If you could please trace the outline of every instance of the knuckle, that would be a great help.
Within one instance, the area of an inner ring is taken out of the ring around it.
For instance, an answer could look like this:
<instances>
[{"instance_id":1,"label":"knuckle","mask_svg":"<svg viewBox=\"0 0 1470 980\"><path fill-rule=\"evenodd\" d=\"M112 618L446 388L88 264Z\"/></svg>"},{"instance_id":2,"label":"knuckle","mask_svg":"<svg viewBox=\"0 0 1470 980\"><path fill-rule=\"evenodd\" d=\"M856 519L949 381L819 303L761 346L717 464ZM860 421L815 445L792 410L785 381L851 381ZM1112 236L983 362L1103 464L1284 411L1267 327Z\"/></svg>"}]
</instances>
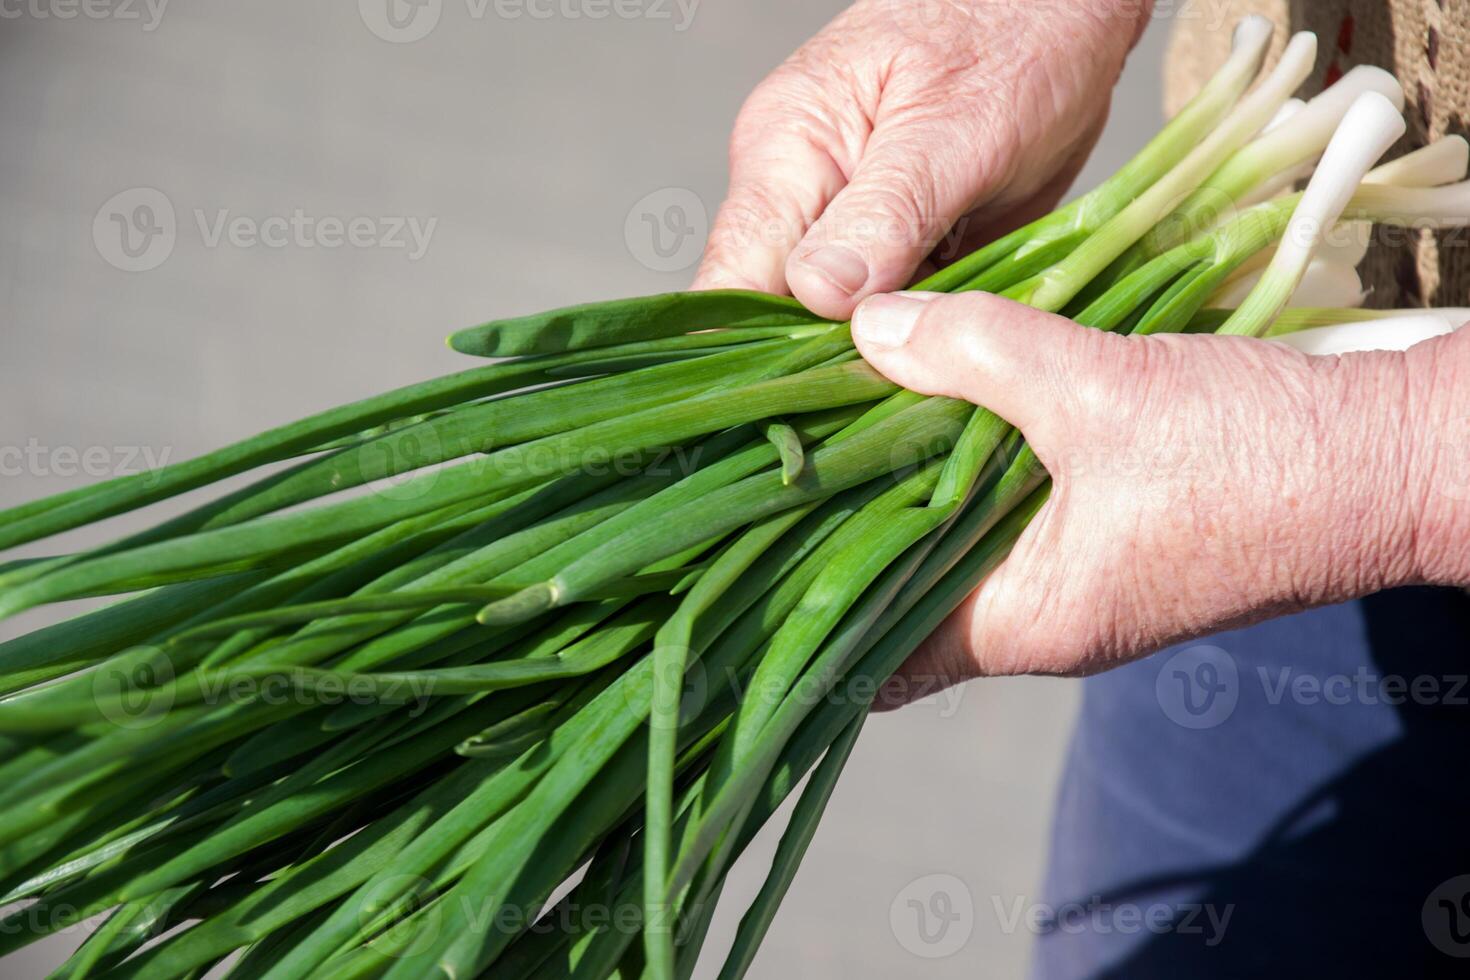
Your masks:
<instances>
[{"instance_id":1,"label":"knuckle","mask_svg":"<svg viewBox=\"0 0 1470 980\"><path fill-rule=\"evenodd\" d=\"M1175 370L1173 353L1150 337L1129 337L1089 328L1078 330L1075 344L1069 344L1055 366L1057 373L1052 379L1052 390L1069 396L1077 415L1095 420L1114 416L1123 407L1132 415L1141 410L1138 403L1153 391L1167 386L1164 382Z\"/></svg>"},{"instance_id":2,"label":"knuckle","mask_svg":"<svg viewBox=\"0 0 1470 980\"><path fill-rule=\"evenodd\" d=\"M792 198L774 183L746 180L734 186L729 197L719 211L710 234L711 247L719 254L737 253L753 247L788 248L800 239L806 228L805 218Z\"/></svg>"},{"instance_id":3,"label":"knuckle","mask_svg":"<svg viewBox=\"0 0 1470 980\"><path fill-rule=\"evenodd\" d=\"M833 130L832 97L828 90L828 83L790 63L780 68L754 89L741 106L732 129L729 147L732 166L746 159L769 156L773 147L786 137L816 139Z\"/></svg>"},{"instance_id":4,"label":"knuckle","mask_svg":"<svg viewBox=\"0 0 1470 980\"><path fill-rule=\"evenodd\" d=\"M739 112L733 125L728 143L728 163L732 172L737 171L750 159L756 157L767 144L774 126L780 126L781 122L776 113L762 104L754 101L757 96L753 94Z\"/></svg>"},{"instance_id":5,"label":"knuckle","mask_svg":"<svg viewBox=\"0 0 1470 980\"><path fill-rule=\"evenodd\" d=\"M856 188L836 211L822 220L825 238L881 247L910 248L921 246L932 238L935 221L935 208L933 191L908 168L901 165L887 165L871 173L860 188Z\"/></svg>"},{"instance_id":6,"label":"knuckle","mask_svg":"<svg viewBox=\"0 0 1470 980\"><path fill-rule=\"evenodd\" d=\"M992 293L977 291L968 291L947 296L933 305L937 311L943 311L945 316L963 318L969 320L990 320L1014 316L1018 305L1010 300Z\"/></svg>"},{"instance_id":7,"label":"knuckle","mask_svg":"<svg viewBox=\"0 0 1470 980\"><path fill-rule=\"evenodd\" d=\"M732 270L737 263L737 257L744 251L743 244L745 237L728 223L718 221L708 234L703 255L703 265L706 269L724 272Z\"/></svg>"},{"instance_id":8,"label":"knuckle","mask_svg":"<svg viewBox=\"0 0 1470 980\"><path fill-rule=\"evenodd\" d=\"M711 243L706 247L696 281L706 288L758 288L759 284L754 282L748 274L743 270L734 254Z\"/></svg>"}]
</instances>

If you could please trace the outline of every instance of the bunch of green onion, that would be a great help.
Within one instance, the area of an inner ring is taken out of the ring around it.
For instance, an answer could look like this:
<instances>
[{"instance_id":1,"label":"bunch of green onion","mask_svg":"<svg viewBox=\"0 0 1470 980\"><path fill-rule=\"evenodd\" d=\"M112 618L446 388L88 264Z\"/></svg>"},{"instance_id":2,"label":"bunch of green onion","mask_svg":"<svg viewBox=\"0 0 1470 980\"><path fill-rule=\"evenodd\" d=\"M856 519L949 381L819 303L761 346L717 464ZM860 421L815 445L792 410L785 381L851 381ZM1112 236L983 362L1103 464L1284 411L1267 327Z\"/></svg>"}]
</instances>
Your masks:
<instances>
[{"instance_id":1,"label":"bunch of green onion","mask_svg":"<svg viewBox=\"0 0 1470 980\"><path fill-rule=\"evenodd\" d=\"M477 327L451 337L453 348L497 361L319 414L189 461L58 495L0 513L0 548L11 549L264 467L255 482L99 549L0 564L0 616L80 597L124 595L115 603L0 645L0 956L84 917L100 920L56 977L191 978L228 963L230 977L689 977L730 867L786 798L805 783L764 886L744 916L720 976L743 976L788 887L880 685L1005 554L1047 497L1048 478L1017 432L983 408L899 390L857 358L846 324L822 321L790 299L725 290L584 305ZM1402 130L1402 92L1387 73L1361 67L1306 104L1288 101L1311 69L1315 39L1298 34L1273 70L1260 72L1271 29L1255 18L1240 25L1230 59L1185 110L1116 175L1083 197L933 275L919 289L995 291L1103 330L1274 335L1373 315L1291 305L1328 229L1370 222L1435 225L1470 220L1464 141L1446 140L1369 171Z\"/></svg>"}]
</instances>

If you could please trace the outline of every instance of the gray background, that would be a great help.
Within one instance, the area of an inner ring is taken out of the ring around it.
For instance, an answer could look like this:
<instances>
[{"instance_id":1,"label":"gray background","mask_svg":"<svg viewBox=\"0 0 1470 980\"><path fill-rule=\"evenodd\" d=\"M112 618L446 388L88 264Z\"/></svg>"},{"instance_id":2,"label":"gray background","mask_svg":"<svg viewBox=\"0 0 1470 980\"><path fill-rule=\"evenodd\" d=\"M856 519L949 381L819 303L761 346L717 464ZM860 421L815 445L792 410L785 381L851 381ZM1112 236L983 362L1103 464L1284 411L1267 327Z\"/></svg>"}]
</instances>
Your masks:
<instances>
[{"instance_id":1,"label":"gray background","mask_svg":"<svg viewBox=\"0 0 1470 980\"><path fill-rule=\"evenodd\" d=\"M370 32L355 0L318 2L198 0L168 5L153 30L140 1L140 19L36 16L32 7L0 20L0 444L29 450L4 457L0 507L88 482L76 459L110 472L136 468L142 450L177 460L321 408L464 366L440 341L450 329L487 318L583 300L680 288L688 281L687 250L669 260L687 267L662 272L637 221L640 199L715 209L724 186L726 132L746 92L844 5L834 0L704 0L684 31L676 4L669 19L508 18L445 0L438 26L416 43L389 43ZM1049 809L1078 693L1070 681L992 680L870 723L753 974L760 977L1017 977L1024 972L1031 935L1005 926L1017 902L1031 903L1043 868ZM222 209L255 221L300 210L313 218L437 219L424 256L412 260L404 248L210 245L195 213L213 227ZM1159 125L1159 66L1167 23L1155 22L1130 60L1103 142L1079 183L1085 188L1120 164ZM103 204L136 187L161 191L176 214L171 254L149 271L124 272ZM957 952L937 959L904 922L907 898L932 894L935 881L971 906ZM704 966L715 967L775 841L769 832L733 875ZM76 943L73 934L0 962L4 980L42 976ZM46 613L0 625L1 638L46 622ZM76 9L39 0L47 13Z\"/></svg>"}]
</instances>

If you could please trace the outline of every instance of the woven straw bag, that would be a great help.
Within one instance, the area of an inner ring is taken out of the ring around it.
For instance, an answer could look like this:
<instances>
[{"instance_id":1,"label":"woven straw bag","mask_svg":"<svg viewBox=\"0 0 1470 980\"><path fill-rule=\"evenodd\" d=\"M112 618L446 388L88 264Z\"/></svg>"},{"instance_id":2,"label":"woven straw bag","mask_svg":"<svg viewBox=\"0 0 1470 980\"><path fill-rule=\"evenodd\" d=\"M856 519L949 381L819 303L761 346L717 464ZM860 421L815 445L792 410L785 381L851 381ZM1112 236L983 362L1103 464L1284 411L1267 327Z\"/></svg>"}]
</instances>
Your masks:
<instances>
[{"instance_id":1,"label":"woven straw bag","mask_svg":"<svg viewBox=\"0 0 1470 980\"><path fill-rule=\"evenodd\" d=\"M1155 16L1174 20L1165 66L1167 112L1174 113L1200 86L1211 70L1226 58L1232 25L1247 13L1263 14L1279 26L1272 58L1292 32L1311 29L1319 38L1318 66L1303 91L1310 96L1357 64L1372 64L1393 71L1406 90L1406 136L1388 155L1394 157L1449 133L1466 134L1470 113L1470 0L1157 0ZM1470 240L1463 231L1396 233L1380 228L1361 269L1370 307L1470 306Z\"/></svg>"}]
</instances>

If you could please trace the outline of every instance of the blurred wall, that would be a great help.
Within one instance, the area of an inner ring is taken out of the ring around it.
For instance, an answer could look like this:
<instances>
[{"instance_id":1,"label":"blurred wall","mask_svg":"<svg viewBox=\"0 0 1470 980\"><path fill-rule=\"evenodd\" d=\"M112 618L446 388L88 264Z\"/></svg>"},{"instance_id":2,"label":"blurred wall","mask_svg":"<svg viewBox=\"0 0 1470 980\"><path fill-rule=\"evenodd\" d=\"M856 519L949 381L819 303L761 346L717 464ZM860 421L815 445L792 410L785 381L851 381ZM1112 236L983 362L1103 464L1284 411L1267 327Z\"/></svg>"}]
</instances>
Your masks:
<instances>
[{"instance_id":1,"label":"blurred wall","mask_svg":"<svg viewBox=\"0 0 1470 980\"><path fill-rule=\"evenodd\" d=\"M664 256L651 249L638 215L674 203L713 213L724 186L726 132L745 94L767 71L845 5L834 0L731 0L641 5L669 17L589 19L471 16L481 5L447 0L424 37L400 44L426 22L393 28L371 0L135 3L136 18L86 16L62 0L6 0L0 37L0 447L13 447L0 482L0 507L196 453L318 409L462 366L440 343L447 331L482 319L582 300L681 288L688 280L698 243ZM870 723L755 970L755 977L1020 977L1031 936L1009 925L1041 875L1050 802L1077 692L1068 681L988 681ZM1158 126L1162 21L1132 55L1102 144L1078 184L1086 188L1126 159ZM769 832L733 876L709 947L726 944L775 844ZM909 900L931 903L940 892L958 902L954 930L937 946L915 934ZM4 980L44 976L79 939L71 934L0 962ZM0 625L1 639L46 622L41 614Z\"/></svg>"}]
</instances>

